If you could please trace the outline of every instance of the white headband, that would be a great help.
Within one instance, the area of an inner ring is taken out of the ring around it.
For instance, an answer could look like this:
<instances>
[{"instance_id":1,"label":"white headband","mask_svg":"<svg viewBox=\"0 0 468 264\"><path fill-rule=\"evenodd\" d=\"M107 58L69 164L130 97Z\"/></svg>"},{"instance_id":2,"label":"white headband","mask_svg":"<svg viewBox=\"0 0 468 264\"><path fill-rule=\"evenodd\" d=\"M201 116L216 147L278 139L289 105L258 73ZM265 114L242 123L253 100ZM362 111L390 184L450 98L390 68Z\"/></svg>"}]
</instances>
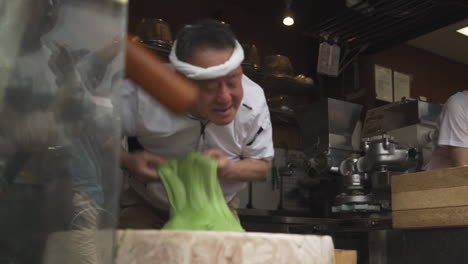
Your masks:
<instances>
[{"instance_id":1,"label":"white headband","mask_svg":"<svg viewBox=\"0 0 468 264\"><path fill-rule=\"evenodd\" d=\"M226 75L230 72L236 69L241 64L244 59L244 52L242 47L236 39L234 50L229 60L228 60L222 64L206 68L199 67L179 60L175 53L176 49L177 41L174 42L172 49L169 56L169 59L174 68L179 72L183 74L188 78L195 80L199 80L214 79Z\"/></svg>"}]
</instances>

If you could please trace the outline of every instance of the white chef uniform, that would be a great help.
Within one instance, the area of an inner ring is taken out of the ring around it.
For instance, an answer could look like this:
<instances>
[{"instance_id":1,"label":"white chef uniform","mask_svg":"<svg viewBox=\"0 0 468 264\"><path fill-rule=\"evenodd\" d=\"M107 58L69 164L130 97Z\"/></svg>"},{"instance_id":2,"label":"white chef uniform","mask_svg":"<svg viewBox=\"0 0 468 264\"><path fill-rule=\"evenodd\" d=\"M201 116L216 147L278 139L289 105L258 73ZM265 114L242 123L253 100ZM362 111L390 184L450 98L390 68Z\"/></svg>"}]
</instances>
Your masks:
<instances>
[{"instance_id":1,"label":"white chef uniform","mask_svg":"<svg viewBox=\"0 0 468 264\"><path fill-rule=\"evenodd\" d=\"M219 149L225 152L229 160L235 161L245 158L250 158L266 160L272 160L274 153L270 115L262 88L244 75L242 79L242 84L244 91L243 99L234 120L229 125L220 126L205 120L199 120L189 115L177 115L169 111L163 106L134 84L128 81L124 85L122 90L121 105L123 131L126 136L136 136L145 150L168 159L175 158L180 158L193 151L204 151L210 149ZM155 207L162 209L168 209L167 195L161 182L154 182L145 186L134 180L130 183L134 189ZM246 186L246 182L230 181L219 179L227 203L241 190Z\"/></svg>"},{"instance_id":2,"label":"white chef uniform","mask_svg":"<svg viewBox=\"0 0 468 264\"><path fill-rule=\"evenodd\" d=\"M449 156L447 145L448 146L468 148L468 91L459 92L451 96L443 108L439 121L439 131L438 146L432 155L430 160L424 169L427 170L433 170L451 167L452 162Z\"/></svg>"}]
</instances>

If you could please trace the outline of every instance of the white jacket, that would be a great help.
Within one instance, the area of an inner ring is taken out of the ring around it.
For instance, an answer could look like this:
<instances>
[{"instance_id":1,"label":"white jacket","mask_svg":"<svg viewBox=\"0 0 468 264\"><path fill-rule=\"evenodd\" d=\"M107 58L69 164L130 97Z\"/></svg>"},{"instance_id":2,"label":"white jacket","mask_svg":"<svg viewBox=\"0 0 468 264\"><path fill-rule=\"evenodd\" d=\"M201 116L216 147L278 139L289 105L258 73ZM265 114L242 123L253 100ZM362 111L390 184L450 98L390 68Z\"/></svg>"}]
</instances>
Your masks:
<instances>
[{"instance_id":1,"label":"white jacket","mask_svg":"<svg viewBox=\"0 0 468 264\"><path fill-rule=\"evenodd\" d=\"M189 115L177 115L169 111L141 89L137 89L135 84L127 81L122 90L121 106L123 129L124 135L136 137L145 150L168 159L175 158L180 158L192 151L202 151L210 149L221 149L226 153L229 159L235 161L244 158L250 158L266 160L272 160L274 153L270 115L262 88L244 75L242 81L244 92L243 99L234 120L230 124L221 126L205 121L195 119ZM168 209L167 196L161 182L150 183L146 187L133 180L132 187L156 207ZM246 186L245 182L226 181L221 179L220 183L224 193L226 201L230 201L236 194Z\"/></svg>"}]
</instances>

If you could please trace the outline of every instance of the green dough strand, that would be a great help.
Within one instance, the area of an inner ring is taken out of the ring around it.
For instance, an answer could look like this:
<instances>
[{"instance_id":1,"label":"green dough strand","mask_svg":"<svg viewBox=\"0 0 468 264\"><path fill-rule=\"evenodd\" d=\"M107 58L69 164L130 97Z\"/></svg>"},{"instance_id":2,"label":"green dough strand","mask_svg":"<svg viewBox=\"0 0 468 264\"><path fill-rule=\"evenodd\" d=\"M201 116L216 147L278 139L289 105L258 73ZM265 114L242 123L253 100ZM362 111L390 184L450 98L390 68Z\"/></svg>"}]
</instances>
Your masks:
<instances>
[{"instance_id":1,"label":"green dough strand","mask_svg":"<svg viewBox=\"0 0 468 264\"><path fill-rule=\"evenodd\" d=\"M178 160L170 160L167 166L158 168L158 172L166 190L168 196L170 207L170 219L163 228L169 230L200 230L223 231L244 231L238 220L234 217L225 200L218 180L217 171L217 162L213 159L208 158L197 152L189 153L185 158Z\"/></svg>"}]
</instances>

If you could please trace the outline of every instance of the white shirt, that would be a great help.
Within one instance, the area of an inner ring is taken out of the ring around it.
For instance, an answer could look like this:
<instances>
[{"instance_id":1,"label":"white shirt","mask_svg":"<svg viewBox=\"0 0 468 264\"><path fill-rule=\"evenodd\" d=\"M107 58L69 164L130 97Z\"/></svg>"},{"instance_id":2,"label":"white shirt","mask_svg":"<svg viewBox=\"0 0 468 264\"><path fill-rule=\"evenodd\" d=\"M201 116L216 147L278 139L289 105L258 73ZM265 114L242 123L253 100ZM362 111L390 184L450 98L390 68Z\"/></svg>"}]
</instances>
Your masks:
<instances>
[{"instance_id":1,"label":"white shirt","mask_svg":"<svg viewBox=\"0 0 468 264\"><path fill-rule=\"evenodd\" d=\"M274 154L270 116L265 97L262 88L244 75L242 81L244 92L242 101L235 118L229 125L220 126L206 121L194 119L188 115L177 115L169 111L141 89L137 89L135 84L127 82L122 89L121 104L123 131L126 136L136 136L145 150L168 159L175 158L180 158L193 151L202 151L210 149L219 149L224 151L230 160L235 161L245 158L250 158L266 160L271 160ZM131 181L132 187L157 208L168 208L167 197L162 183L156 182L148 184L146 188L136 181ZM236 194L246 186L246 182L220 180L226 201L230 201ZM204 137L202 132L204 126Z\"/></svg>"},{"instance_id":2,"label":"white shirt","mask_svg":"<svg viewBox=\"0 0 468 264\"><path fill-rule=\"evenodd\" d=\"M450 159L447 146L468 148L468 91L463 92L459 92L451 96L443 108L439 120L439 132L438 145L424 169L427 170L433 170L451 167L452 163L451 159Z\"/></svg>"}]
</instances>

